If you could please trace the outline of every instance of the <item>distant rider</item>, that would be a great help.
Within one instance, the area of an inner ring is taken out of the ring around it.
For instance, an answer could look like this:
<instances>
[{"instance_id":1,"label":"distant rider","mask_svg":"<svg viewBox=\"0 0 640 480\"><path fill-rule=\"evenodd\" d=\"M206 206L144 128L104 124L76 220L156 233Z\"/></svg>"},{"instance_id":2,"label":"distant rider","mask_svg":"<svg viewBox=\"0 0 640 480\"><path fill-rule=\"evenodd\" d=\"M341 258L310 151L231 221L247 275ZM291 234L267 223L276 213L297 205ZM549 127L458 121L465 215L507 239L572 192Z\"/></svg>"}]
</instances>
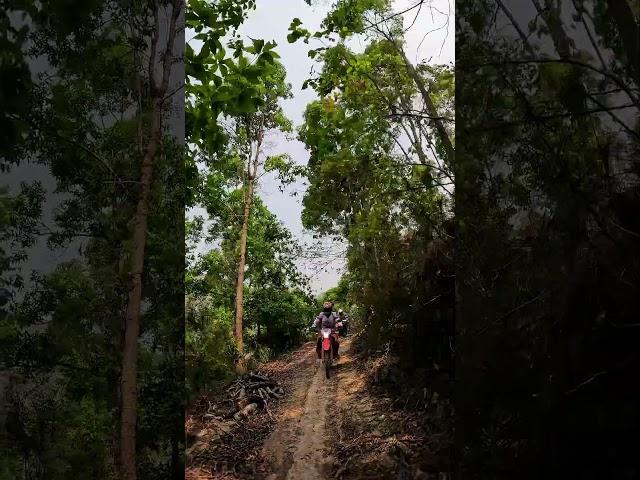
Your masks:
<instances>
[{"instance_id":1,"label":"distant rider","mask_svg":"<svg viewBox=\"0 0 640 480\"><path fill-rule=\"evenodd\" d=\"M346 336L347 336L348 325L349 319L348 315L342 310L344 309L339 309L338 312L338 321L343 323L342 324L341 335Z\"/></svg>"},{"instance_id":2,"label":"distant rider","mask_svg":"<svg viewBox=\"0 0 640 480\"><path fill-rule=\"evenodd\" d=\"M333 302L329 301L325 301L323 304L323 310L316 318L314 322L314 328L318 331L322 328L329 328L333 330L336 328L336 324L339 320L338 316L333 311ZM338 352L339 344L334 335L331 335L331 339L333 350L334 358L338 358ZM319 335L317 342L316 350L318 359L322 358L321 354L322 346L322 339Z\"/></svg>"}]
</instances>

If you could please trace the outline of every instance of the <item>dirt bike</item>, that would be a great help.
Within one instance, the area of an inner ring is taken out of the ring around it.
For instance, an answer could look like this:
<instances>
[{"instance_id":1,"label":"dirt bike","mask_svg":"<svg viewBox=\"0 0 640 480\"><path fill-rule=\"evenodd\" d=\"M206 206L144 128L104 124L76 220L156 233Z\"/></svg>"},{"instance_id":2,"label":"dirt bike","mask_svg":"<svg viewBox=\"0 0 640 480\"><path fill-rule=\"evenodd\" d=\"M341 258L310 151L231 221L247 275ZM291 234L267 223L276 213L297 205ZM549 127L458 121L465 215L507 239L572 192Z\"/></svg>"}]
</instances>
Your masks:
<instances>
[{"instance_id":1,"label":"dirt bike","mask_svg":"<svg viewBox=\"0 0 640 480\"><path fill-rule=\"evenodd\" d=\"M339 325L338 332L340 336L345 337L347 336L348 321L346 320L341 321L343 322L339 322Z\"/></svg>"},{"instance_id":2,"label":"dirt bike","mask_svg":"<svg viewBox=\"0 0 640 480\"><path fill-rule=\"evenodd\" d=\"M323 328L319 331L322 337L321 352L321 362L325 369L325 374L327 379L330 378L330 371L333 364L334 358L333 354L332 341L331 337L334 337L337 342L338 335L336 329L327 328ZM339 327L337 323L336 328Z\"/></svg>"}]
</instances>

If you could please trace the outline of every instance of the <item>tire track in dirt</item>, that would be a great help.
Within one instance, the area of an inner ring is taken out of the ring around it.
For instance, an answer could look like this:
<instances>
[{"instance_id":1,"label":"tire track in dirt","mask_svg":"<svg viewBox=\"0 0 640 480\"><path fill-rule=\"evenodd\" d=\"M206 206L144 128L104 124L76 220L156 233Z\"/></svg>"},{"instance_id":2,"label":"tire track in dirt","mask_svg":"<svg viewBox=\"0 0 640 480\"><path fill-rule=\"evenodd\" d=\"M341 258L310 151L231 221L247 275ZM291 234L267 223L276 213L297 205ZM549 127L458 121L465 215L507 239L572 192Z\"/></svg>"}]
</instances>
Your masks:
<instances>
[{"instance_id":1,"label":"tire track in dirt","mask_svg":"<svg viewBox=\"0 0 640 480\"><path fill-rule=\"evenodd\" d=\"M300 363L300 369L295 382L296 386L291 400L279 415L277 427L266 441L263 448L263 456L268 460L272 473L267 480L323 480L331 467L332 461L326 454L330 434L327 428L327 420L335 400L339 377L337 373L340 363L332 369L330 380L325 378L324 368L316 364L314 346L311 346L304 363ZM340 354L347 353L349 346L349 340L341 341Z\"/></svg>"}]
</instances>

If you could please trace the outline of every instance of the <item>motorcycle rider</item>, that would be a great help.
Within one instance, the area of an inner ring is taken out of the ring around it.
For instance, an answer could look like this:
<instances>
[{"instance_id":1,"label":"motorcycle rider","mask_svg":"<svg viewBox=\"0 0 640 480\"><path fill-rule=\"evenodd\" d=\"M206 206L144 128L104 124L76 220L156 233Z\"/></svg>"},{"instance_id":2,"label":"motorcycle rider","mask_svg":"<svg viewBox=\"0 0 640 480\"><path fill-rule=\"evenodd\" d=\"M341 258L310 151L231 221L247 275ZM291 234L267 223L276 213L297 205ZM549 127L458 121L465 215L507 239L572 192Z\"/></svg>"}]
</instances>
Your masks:
<instances>
[{"instance_id":1,"label":"motorcycle rider","mask_svg":"<svg viewBox=\"0 0 640 480\"><path fill-rule=\"evenodd\" d=\"M339 320L337 315L333 311L333 302L328 300L323 303L323 310L316 318L314 322L314 327L318 332L322 328L331 328L332 330L336 328L336 324ZM338 358L338 353L339 343L333 334L331 337L334 358ZM319 336L317 342L316 349L318 361L322 358L321 352L322 348L322 337Z\"/></svg>"},{"instance_id":2,"label":"motorcycle rider","mask_svg":"<svg viewBox=\"0 0 640 480\"><path fill-rule=\"evenodd\" d=\"M347 314L342 310L344 309L339 309L338 312L338 321L343 323L342 324L342 330L341 335L345 336L347 335L347 331L349 318Z\"/></svg>"}]
</instances>

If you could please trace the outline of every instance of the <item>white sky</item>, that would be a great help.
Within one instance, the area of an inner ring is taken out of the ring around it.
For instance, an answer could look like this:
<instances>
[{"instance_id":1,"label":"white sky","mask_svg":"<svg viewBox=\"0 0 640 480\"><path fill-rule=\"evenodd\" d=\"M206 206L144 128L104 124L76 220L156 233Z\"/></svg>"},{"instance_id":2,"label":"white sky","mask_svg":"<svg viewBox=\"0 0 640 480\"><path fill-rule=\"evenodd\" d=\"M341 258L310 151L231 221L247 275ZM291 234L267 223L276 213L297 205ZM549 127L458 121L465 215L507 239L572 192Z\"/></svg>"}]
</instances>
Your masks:
<instances>
[{"instance_id":1,"label":"white sky","mask_svg":"<svg viewBox=\"0 0 640 480\"><path fill-rule=\"evenodd\" d=\"M332 0L321 0L311 7L302 0L258 0L256 9L238 31L242 36L276 41L278 45L276 49L287 72L288 81L292 84L293 98L283 102L284 112L296 126L300 125L305 106L317 97L311 89L301 90L302 83L308 78L312 66L319 67L307 54L308 50L320 46L311 41L308 45L300 41L290 45L286 38L291 20L297 17L303 22L303 27L315 32L331 7ZM433 63L449 63L455 60L454 0L426 0L413 26L406 35L408 56L414 63L426 59ZM302 200L305 187L301 182L290 187L282 194L272 176L267 176L263 180L258 193L270 210L275 214L300 242L307 245L315 242L310 233L304 231L301 221ZM322 272L316 273L317 265L300 261L302 271L312 276L311 284L315 294L337 285L344 264L340 261L331 262ZM270 139L268 154L287 153L299 164L307 164L309 155L303 144L295 140L288 140L280 135L273 135ZM394 11L400 12L415 4L417 0L395 0ZM414 21L418 9L414 9L403 15L406 28ZM297 197L290 196L292 191L298 191ZM206 249L207 245L202 245L200 249ZM187 38L194 36L188 32ZM447 23L446 13L450 17Z\"/></svg>"}]
</instances>

